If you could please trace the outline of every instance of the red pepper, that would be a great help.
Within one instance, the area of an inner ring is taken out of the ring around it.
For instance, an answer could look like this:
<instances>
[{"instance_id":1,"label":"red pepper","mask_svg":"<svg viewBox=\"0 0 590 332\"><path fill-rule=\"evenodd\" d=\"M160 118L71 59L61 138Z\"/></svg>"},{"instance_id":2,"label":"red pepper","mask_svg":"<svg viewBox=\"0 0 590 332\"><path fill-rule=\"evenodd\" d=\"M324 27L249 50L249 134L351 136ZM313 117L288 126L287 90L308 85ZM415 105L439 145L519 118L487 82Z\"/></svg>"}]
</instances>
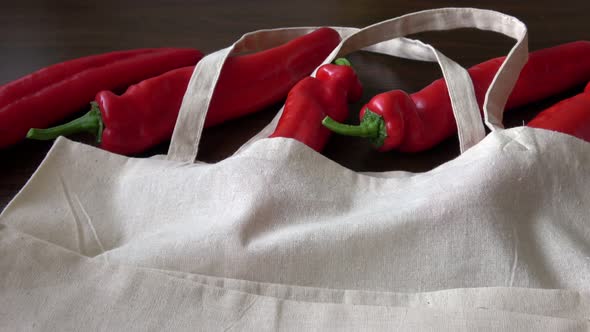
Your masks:
<instances>
[{"instance_id":1,"label":"red pepper","mask_svg":"<svg viewBox=\"0 0 590 332\"><path fill-rule=\"evenodd\" d=\"M121 154L133 154L141 152L171 137L183 97L194 68L194 66L178 69L144 81L129 88L121 97L107 91L99 92L96 96L94 105L86 115L67 124L44 130L32 129L27 137L37 139L52 139L60 135L65 135L85 131L95 134L102 149ZM206 128L262 109L280 101L299 80L308 75L322 62L339 43L340 37L336 31L330 28L320 28L308 34L271 49L257 53L227 58L213 95L205 122Z\"/></svg>"},{"instance_id":2,"label":"red pepper","mask_svg":"<svg viewBox=\"0 0 590 332\"><path fill-rule=\"evenodd\" d=\"M117 51L103 54L87 56L48 66L37 71L31 74L6 84L0 88L0 105L6 105L27 95L45 88L50 85L88 69L93 68L100 67L113 62L144 54L153 53L159 49L135 49L133 50Z\"/></svg>"},{"instance_id":3,"label":"red pepper","mask_svg":"<svg viewBox=\"0 0 590 332\"><path fill-rule=\"evenodd\" d=\"M206 121L206 125L212 126L230 119L254 112L280 101L285 97L296 83L313 72L340 42L340 36L334 29L323 27L276 48L249 56L234 57L227 60L219 78Z\"/></svg>"},{"instance_id":4,"label":"red pepper","mask_svg":"<svg viewBox=\"0 0 590 332\"><path fill-rule=\"evenodd\" d=\"M270 137L284 137L296 139L319 152L323 149L330 135L330 131L322 126L322 119L327 116L343 122L348 116L348 104L358 101L362 94L362 86L356 74L346 59L337 59L334 64L327 64L320 67L317 72L315 77L308 77L297 83L289 93L286 101L283 113L274 132Z\"/></svg>"},{"instance_id":5,"label":"red pepper","mask_svg":"<svg viewBox=\"0 0 590 332\"><path fill-rule=\"evenodd\" d=\"M562 101L550 107L536 115L527 125L527 126L555 131L571 135L586 141L590 143L590 82L582 93Z\"/></svg>"},{"instance_id":6,"label":"red pepper","mask_svg":"<svg viewBox=\"0 0 590 332\"><path fill-rule=\"evenodd\" d=\"M50 66L0 87L0 148L7 147L23 139L30 127L46 127L78 111L91 101L98 91L120 89L148 78L159 75L173 69L194 64L202 57L202 53L194 49L162 48L115 52L81 58Z\"/></svg>"},{"instance_id":7,"label":"red pepper","mask_svg":"<svg viewBox=\"0 0 590 332\"><path fill-rule=\"evenodd\" d=\"M394 90L376 95L363 108L360 113L361 122L359 126L348 126L326 119L324 124L333 131L345 135L368 137L380 152L395 149L406 152L416 152L428 149L454 134L457 129L445 80L439 79L420 91L411 95L399 90ZM590 80L590 57L590 41L579 41L537 51L531 53L506 104L507 109L516 107L545 98L574 87ZM505 57L493 59L477 65L468 70L473 82L477 100L481 110L487 91L495 74L503 62Z\"/></svg>"}]
</instances>

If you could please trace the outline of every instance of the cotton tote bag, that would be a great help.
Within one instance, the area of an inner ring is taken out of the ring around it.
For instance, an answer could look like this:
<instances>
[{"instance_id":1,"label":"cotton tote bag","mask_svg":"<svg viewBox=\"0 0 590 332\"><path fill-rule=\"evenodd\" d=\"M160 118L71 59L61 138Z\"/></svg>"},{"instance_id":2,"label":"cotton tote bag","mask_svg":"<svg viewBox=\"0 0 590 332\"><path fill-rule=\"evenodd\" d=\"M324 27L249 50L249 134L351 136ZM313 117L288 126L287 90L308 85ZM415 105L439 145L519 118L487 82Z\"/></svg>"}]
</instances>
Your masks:
<instances>
[{"instance_id":1,"label":"cotton tote bag","mask_svg":"<svg viewBox=\"0 0 590 332\"><path fill-rule=\"evenodd\" d=\"M216 163L195 162L203 123L217 78L228 54L261 50L310 31L311 27L259 31L247 34L230 47L208 55L197 65L182 104L168 156L144 159L128 158L59 137L34 175L0 215L0 329L14 331L45 330L123 330L127 331L168 330L226 331L231 330L401 330L491 330L588 330L590 317L590 260L589 195L590 145L564 134L524 127L502 129L502 109L527 55L527 27L515 18L494 11L466 8L444 8L408 14L361 29L339 28L344 40L324 62L361 49L439 63L448 86L457 123L462 154L456 158L428 172L357 173L345 168L291 138L268 138L280 115L229 158ZM514 38L515 44L488 90L482 120L467 71L429 45L399 37L428 30L444 30L467 27L498 32ZM483 122L492 131L486 136Z\"/></svg>"}]
</instances>

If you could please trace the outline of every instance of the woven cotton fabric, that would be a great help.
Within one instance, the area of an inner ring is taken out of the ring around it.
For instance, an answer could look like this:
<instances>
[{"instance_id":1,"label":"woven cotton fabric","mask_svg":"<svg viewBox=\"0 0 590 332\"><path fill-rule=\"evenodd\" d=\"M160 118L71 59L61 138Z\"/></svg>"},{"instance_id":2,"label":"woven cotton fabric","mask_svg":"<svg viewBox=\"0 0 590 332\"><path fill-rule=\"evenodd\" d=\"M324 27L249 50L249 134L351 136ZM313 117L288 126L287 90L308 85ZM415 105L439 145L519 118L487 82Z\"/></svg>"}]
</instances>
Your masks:
<instances>
[{"instance_id":1,"label":"woven cotton fabric","mask_svg":"<svg viewBox=\"0 0 590 332\"><path fill-rule=\"evenodd\" d=\"M431 171L421 173L393 172L363 174L345 168L293 139L267 137L277 119L229 158L214 164L194 162L206 109L224 59L233 52L263 48L307 32L309 28L252 32L230 47L205 57L198 65L186 93L168 158L127 158L60 137L27 184L0 215L0 328L8 330L198 330L207 331L248 330L401 330L491 330L588 330L590 317L590 217L587 212L590 201L590 144L563 134L525 127L501 128L502 106L526 57L526 27L516 19L491 11L466 8L449 8L415 13L361 29L340 28L344 41L327 60L361 49L439 62L453 101L463 154ZM441 30L464 26L492 30L511 36L517 41L488 94L484 122L493 131L485 136L483 120L476 105L471 82L464 69L427 44L397 38L421 30Z\"/></svg>"}]
</instances>

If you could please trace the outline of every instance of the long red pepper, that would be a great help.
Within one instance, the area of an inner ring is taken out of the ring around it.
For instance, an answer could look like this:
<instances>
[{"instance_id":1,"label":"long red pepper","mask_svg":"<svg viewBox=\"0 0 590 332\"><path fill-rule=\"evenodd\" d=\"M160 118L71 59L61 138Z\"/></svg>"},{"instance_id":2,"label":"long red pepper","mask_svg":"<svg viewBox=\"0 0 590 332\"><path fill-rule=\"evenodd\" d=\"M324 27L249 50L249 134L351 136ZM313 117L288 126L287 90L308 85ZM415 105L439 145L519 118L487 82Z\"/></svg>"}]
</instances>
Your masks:
<instances>
[{"instance_id":1,"label":"long red pepper","mask_svg":"<svg viewBox=\"0 0 590 332\"><path fill-rule=\"evenodd\" d=\"M59 81L89 69L103 66L107 64L140 55L161 51L161 49L150 48L148 49L137 49L117 51L78 58L55 64L46 67L4 85L0 89L0 105L6 105L16 100L43 89Z\"/></svg>"},{"instance_id":2,"label":"long red pepper","mask_svg":"<svg viewBox=\"0 0 590 332\"><path fill-rule=\"evenodd\" d=\"M118 96L108 91L102 91L97 94L91 111L81 118L64 125L44 130L32 129L27 137L37 139L52 139L58 136L87 131L96 135L102 149L121 154L133 154L141 152L171 137L183 97L194 68L192 66L174 70L132 86L122 95ZM271 49L256 53L228 58L221 73L211 101L204 127L212 126L262 109L280 101L299 80L308 75L320 64L339 43L340 37L336 31L330 28L320 28L306 35L296 38L289 42Z\"/></svg>"},{"instance_id":3,"label":"long red pepper","mask_svg":"<svg viewBox=\"0 0 590 332\"><path fill-rule=\"evenodd\" d=\"M400 90L394 90L376 95L364 106L360 113L361 122L359 126L348 126L326 118L324 124L333 131L345 135L368 137L380 152L395 149L406 152L416 152L428 149L454 134L457 130L445 79L439 79L420 91L410 95ZM506 104L507 109L513 108L542 99L574 87L590 80L590 41L578 41L532 52L529 57ZM472 79L478 104L482 108L485 94L491 83L495 74L503 62L504 57L493 59L477 65L468 70Z\"/></svg>"},{"instance_id":4,"label":"long red pepper","mask_svg":"<svg viewBox=\"0 0 590 332\"><path fill-rule=\"evenodd\" d=\"M585 88L584 92L567 99L561 101L536 115L527 125L531 127L547 129L571 135L584 140L590 143L590 82Z\"/></svg>"},{"instance_id":5,"label":"long red pepper","mask_svg":"<svg viewBox=\"0 0 590 332\"><path fill-rule=\"evenodd\" d=\"M337 59L334 64L327 64L320 67L317 72L315 77L307 77L295 85L288 95L283 112L275 130L270 137L284 137L296 139L319 152L323 149L330 135L330 131L322 126L322 119L327 116L342 121L348 117L348 104L358 101L362 94L362 86L356 74L346 59Z\"/></svg>"},{"instance_id":6,"label":"long red pepper","mask_svg":"<svg viewBox=\"0 0 590 332\"><path fill-rule=\"evenodd\" d=\"M160 48L113 52L76 59L50 66L0 87L0 148L7 147L23 139L31 127L46 127L78 111L90 102L99 91L121 89L150 77L156 76L173 69L194 64L202 57L202 53L194 49L172 48Z\"/></svg>"}]
</instances>

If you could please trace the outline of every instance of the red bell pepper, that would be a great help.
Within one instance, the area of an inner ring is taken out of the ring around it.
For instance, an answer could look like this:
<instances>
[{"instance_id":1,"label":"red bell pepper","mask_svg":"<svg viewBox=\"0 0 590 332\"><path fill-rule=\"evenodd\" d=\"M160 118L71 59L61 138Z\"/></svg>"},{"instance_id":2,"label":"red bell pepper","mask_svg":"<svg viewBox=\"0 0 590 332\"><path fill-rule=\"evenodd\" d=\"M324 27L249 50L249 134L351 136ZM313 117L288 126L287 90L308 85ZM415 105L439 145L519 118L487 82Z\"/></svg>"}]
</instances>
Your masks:
<instances>
[{"instance_id":1,"label":"red bell pepper","mask_svg":"<svg viewBox=\"0 0 590 332\"><path fill-rule=\"evenodd\" d=\"M327 116L342 121L348 117L348 104L358 101L362 94L362 86L355 72L346 59L337 59L334 64L327 64L320 67L317 72L315 77L307 77L295 85L288 95L283 112L275 130L270 137L285 137L295 139L321 153L330 135L330 131L322 126L322 119Z\"/></svg>"},{"instance_id":2,"label":"red bell pepper","mask_svg":"<svg viewBox=\"0 0 590 332\"><path fill-rule=\"evenodd\" d=\"M6 84L0 87L0 148L7 147L23 139L30 127L46 127L75 113L89 103L99 91L121 89L148 78L159 75L173 69L194 64L202 57L202 53L194 49L161 48L163 49L148 49L114 52L75 59L47 67L15 81Z\"/></svg>"},{"instance_id":3,"label":"red bell pepper","mask_svg":"<svg viewBox=\"0 0 590 332\"><path fill-rule=\"evenodd\" d=\"M410 95L398 89L376 95L364 106L360 113L360 127L340 124L328 118L324 120L325 125L333 131L344 135L368 137L380 152L395 149L406 152L416 152L428 149L454 134L457 129L445 80L439 79L420 91ZM579 41L537 51L531 53L506 104L507 109L514 108L532 102L540 100L574 87L590 80L590 57L590 41ZM487 91L495 74L503 62L505 57L490 60L472 67L468 71L472 79L478 103L481 109Z\"/></svg>"},{"instance_id":4,"label":"red bell pepper","mask_svg":"<svg viewBox=\"0 0 590 332\"><path fill-rule=\"evenodd\" d=\"M89 132L95 135L102 149L121 154L136 154L170 138L174 128L183 97L194 68L191 66L174 70L132 86L122 95L118 96L108 91L102 91L97 94L92 109L83 117L58 127L41 130L32 128L27 137L35 139L52 139L60 135L65 135L81 132ZM221 73L211 101L205 123L205 128L255 112L280 101L299 80L308 75L322 62L339 43L340 37L336 31L330 28L320 28L308 34L271 49L256 53L228 58Z\"/></svg>"},{"instance_id":5,"label":"red bell pepper","mask_svg":"<svg viewBox=\"0 0 590 332\"><path fill-rule=\"evenodd\" d=\"M526 126L551 130L571 135L586 141L590 143L590 84L589 82L583 93L577 95L559 102L536 115Z\"/></svg>"}]
</instances>

